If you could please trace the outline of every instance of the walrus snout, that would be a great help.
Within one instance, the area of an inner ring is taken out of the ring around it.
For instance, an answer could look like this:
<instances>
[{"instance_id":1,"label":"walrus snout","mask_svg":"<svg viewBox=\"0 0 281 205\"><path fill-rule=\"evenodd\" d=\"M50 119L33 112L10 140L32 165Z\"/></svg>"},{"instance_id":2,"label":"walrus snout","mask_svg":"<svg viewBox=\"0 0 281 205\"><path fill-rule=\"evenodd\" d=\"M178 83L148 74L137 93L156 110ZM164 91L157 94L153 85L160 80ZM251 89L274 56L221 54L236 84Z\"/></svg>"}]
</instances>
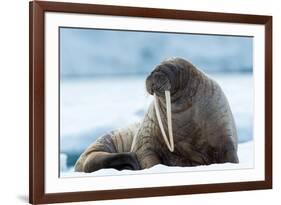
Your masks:
<instances>
[{"instance_id":1,"label":"walrus snout","mask_svg":"<svg viewBox=\"0 0 281 205\"><path fill-rule=\"evenodd\" d=\"M163 73L155 71L154 71L147 77L146 82L146 88L148 93L152 95L155 93L160 96L164 96L165 92L165 90L170 90L171 88L171 84L169 79L167 75Z\"/></svg>"}]
</instances>

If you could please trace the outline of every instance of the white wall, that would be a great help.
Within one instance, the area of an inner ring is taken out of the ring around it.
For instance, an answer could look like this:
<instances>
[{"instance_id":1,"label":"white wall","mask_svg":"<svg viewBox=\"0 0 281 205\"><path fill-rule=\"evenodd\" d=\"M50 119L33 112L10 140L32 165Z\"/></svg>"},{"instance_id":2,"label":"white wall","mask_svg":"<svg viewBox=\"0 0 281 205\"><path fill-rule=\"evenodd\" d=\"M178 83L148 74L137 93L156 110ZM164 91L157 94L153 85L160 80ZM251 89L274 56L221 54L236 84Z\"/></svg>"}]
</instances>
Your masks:
<instances>
[{"instance_id":1,"label":"white wall","mask_svg":"<svg viewBox=\"0 0 281 205\"><path fill-rule=\"evenodd\" d=\"M18 0L10 1L6 0L1 2L0 23L1 23L0 40L0 67L1 71L0 78L0 121L0 137L1 141L0 146L1 157L0 176L0 185L1 191L0 204L23 204L27 203L28 188L28 0ZM281 146L278 116L280 113L280 108L275 105L280 105L281 99L278 88L280 86L281 62L280 58L278 58L281 54L281 9L277 0L238 0L234 1L224 0L187 0L183 1L177 0L142 0L105 0L101 1L89 0L84 2L88 2L104 4L155 7L179 9L245 13L273 15L274 47L274 57L273 61L274 71L274 177L274 190L210 194L151 198L95 202L95 204L158 204L201 204L205 203L210 204L223 204L227 203L228 205L240 203L263 203L272 204L280 198L281 184L281 165L279 158L281 154L279 146ZM91 204L94 202L89 202L84 204Z\"/></svg>"}]
</instances>

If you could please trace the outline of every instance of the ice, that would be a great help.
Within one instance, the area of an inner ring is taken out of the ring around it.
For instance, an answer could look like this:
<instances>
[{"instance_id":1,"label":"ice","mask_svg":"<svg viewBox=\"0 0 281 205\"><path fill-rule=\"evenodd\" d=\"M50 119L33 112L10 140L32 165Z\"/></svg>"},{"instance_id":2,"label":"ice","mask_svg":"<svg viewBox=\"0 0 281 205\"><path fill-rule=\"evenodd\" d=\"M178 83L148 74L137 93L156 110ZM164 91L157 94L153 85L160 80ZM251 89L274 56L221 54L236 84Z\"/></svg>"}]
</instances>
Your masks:
<instances>
[{"instance_id":1,"label":"ice","mask_svg":"<svg viewBox=\"0 0 281 205\"><path fill-rule=\"evenodd\" d=\"M223 90L227 98L231 108L238 131L239 143L248 141L252 139L252 127L254 107L253 99L254 95L254 87L253 83L254 83L253 79L252 74L236 74L232 73L232 74L213 74L209 75L218 82Z\"/></svg>"},{"instance_id":2,"label":"ice","mask_svg":"<svg viewBox=\"0 0 281 205\"><path fill-rule=\"evenodd\" d=\"M98 78L69 81L64 80L61 84L61 134L64 136L68 136L78 134L94 128L101 128L105 126L107 129L111 127L114 128L128 124L140 119L143 111L150 101L151 97L146 94L144 84L145 80L144 76L138 77L131 76L133 77L102 78Z\"/></svg>"},{"instance_id":3,"label":"ice","mask_svg":"<svg viewBox=\"0 0 281 205\"><path fill-rule=\"evenodd\" d=\"M63 153L60 153L60 170L61 172L65 172L68 171L67 162L67 155Z\"/></svg>"}]
</instances>

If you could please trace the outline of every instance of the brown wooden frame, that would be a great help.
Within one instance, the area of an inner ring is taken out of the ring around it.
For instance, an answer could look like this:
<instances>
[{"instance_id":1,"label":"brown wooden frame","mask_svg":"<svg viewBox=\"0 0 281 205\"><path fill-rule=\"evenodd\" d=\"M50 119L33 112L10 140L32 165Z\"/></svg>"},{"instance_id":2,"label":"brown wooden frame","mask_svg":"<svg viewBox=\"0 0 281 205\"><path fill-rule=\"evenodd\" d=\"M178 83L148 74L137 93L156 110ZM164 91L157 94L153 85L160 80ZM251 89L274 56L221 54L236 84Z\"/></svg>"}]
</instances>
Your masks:
<instances>
[{"instance_id":1,"label":"brown wooden frame","mask_svg":"<svg viewBox=\"0 0 281 205\"><path fill-rule=\"evenodd\" d=\"M35 1L30 3L29 7L30 33L29 37L30 47L29 61L30 63L30 71L29 75L30 79L30 114L29 165L29 201L34 204L43 203L67 202L80 201L113 199L173 195L203 193L264 189L268 189L272 188L272 16L251 15L223 13L191 11L162 9L111 6L87 4L65 3ZM96 14L119 16L144 17L170 19L196 20L200 21L219 22L258 24L265 26L265 127L265 181L242 182L198 185L173 186L115 190L62 193L46 194L44 191L44 128L44 97L45 99L44 87L44 13L48 11L57 12Z\"/></svg>"}]
</instances>

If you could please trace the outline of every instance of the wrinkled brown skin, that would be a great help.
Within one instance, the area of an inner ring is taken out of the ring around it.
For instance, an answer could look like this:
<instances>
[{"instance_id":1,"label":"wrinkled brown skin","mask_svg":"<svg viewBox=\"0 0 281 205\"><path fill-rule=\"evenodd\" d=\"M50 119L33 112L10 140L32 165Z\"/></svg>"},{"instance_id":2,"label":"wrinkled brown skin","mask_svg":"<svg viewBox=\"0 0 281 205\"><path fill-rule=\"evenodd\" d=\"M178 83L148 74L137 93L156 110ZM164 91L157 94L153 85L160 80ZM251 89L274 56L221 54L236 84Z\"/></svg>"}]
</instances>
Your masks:
<instances>
[{"instance_id":1,"label":"wrinkled brown skin","mask_svg":"<svg viewBox=\"0 0 281 205\"><path fill-rule=\"evenodd\" d=\"M213 80L184 59L179 58L175 58L164 61L156 67L146 80L146 85L147 91L151 94L156 93L159 100L160 114L166 133L168 133L167 127L166 110L164 91L169 89L171 93L172 109L172 123L175 149L173 153L169 151L163 139L152 102L144 117L143 122L103 136L83 153L78 160L75 166L75 171L92 172L102 168L115 168L119 170L126 169L135 170L149 168L157 164L163 164L169 166L188 166L207 165L215 163L238 163L237 150L237 135L235 123L227 100L220 86ZM132 153L130 150L133 137L139 127L139 130L136 143Z\"/></svg>"}]
</instances>

